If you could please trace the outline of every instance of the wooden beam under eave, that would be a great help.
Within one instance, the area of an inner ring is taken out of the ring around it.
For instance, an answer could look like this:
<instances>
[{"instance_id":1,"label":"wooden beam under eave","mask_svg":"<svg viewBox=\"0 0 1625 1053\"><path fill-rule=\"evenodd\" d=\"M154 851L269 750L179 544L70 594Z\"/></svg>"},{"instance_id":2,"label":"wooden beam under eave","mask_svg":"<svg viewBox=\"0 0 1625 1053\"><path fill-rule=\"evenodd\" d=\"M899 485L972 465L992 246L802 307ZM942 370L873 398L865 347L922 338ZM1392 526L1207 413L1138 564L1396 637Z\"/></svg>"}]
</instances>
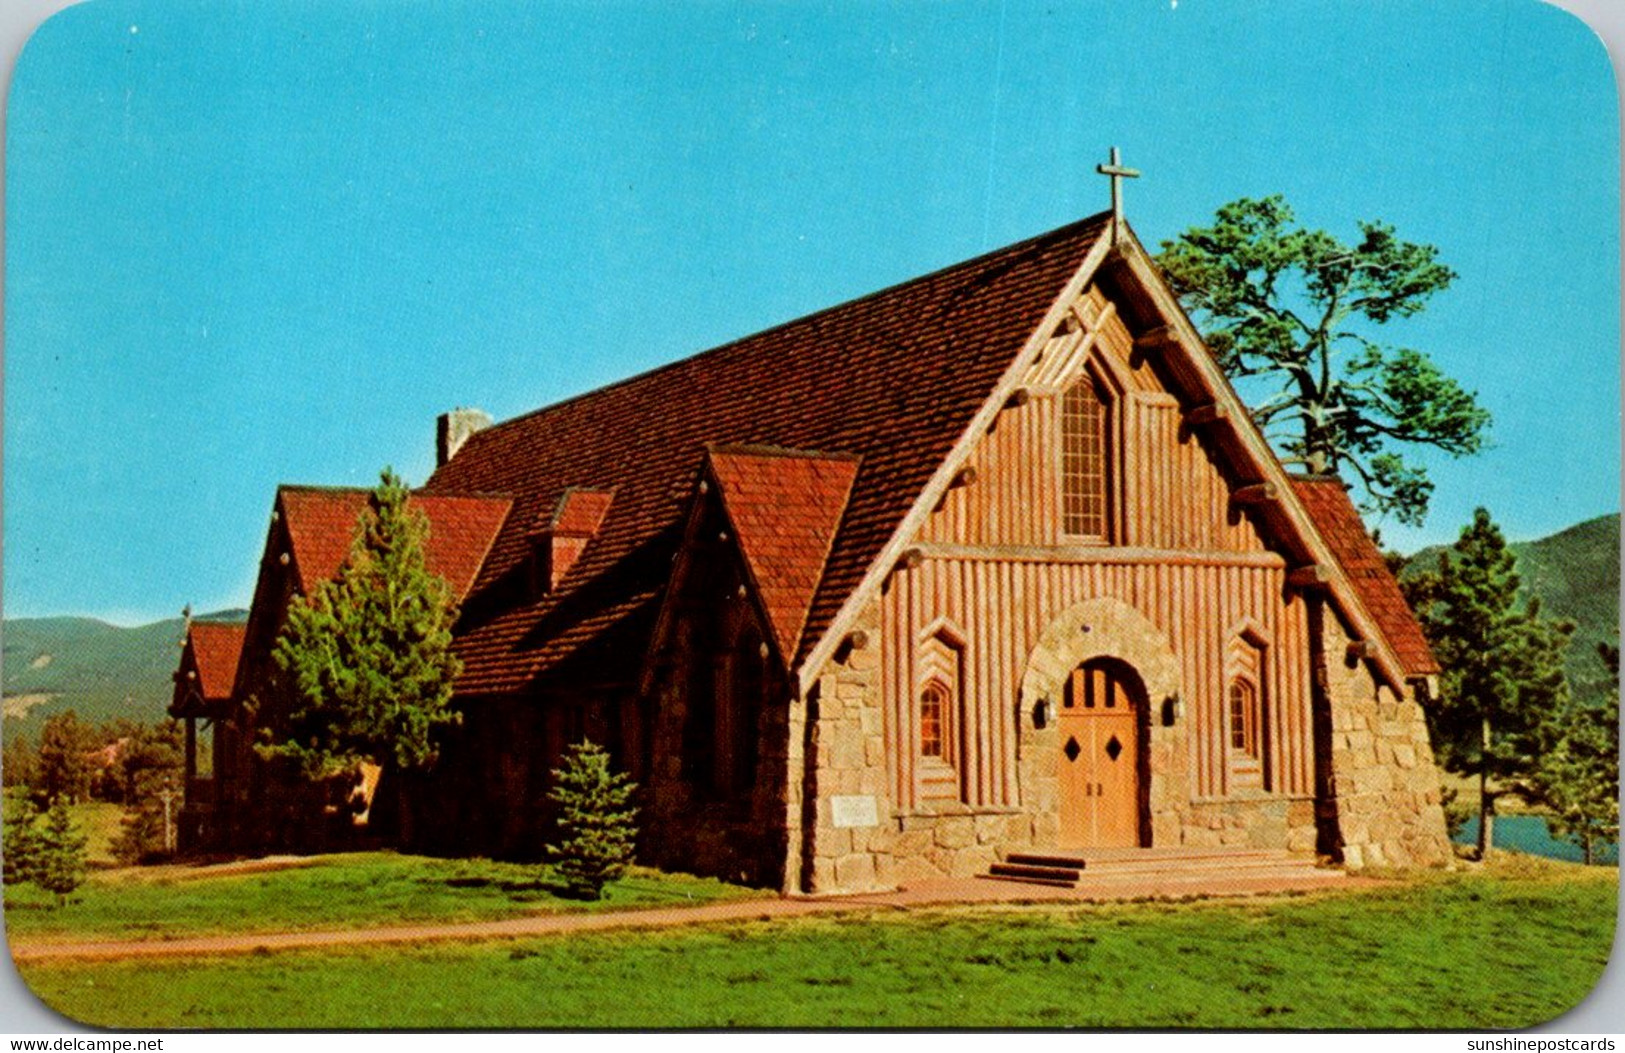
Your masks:
<instances>
[{"instance_id":1,"label":"wooden beam under eave","mask_svg":"<svg viewBox=\"0 0 1625 1053\"><path fill-rule=\"evenodd\" d=\"M1140 334L1134 338L1134 351L1148 357L1158 356L1169 350L1178 350L1182 345L1172 326L1161 325Z\"/></svg>"},{"instance_id":2,"label":"wooden beam under eave","mask_svg":"<svg viewBox=\"0 0 1625 1053\"><path fill-rule=\"evenodd\" d=\"M950 489L961 488L975 483L978 477L977 469L973 466L968 466L961 469L948 484Z\"/></svg>"},{"instance_id":3,"label":"wooden beam under eave","mask_svg":"<svg viewBox=\"0 0 1625 1053\"><path fill-rule=\"evenodd\" d=\"M1226 406L1211 402L1192 407L1183 415L1183 423L1188 427L1195 427L1228 420L1230 414Z\"/></svg>"},{"instance_id":4,"label":"wooden beam under eave","mask_svg":"<svg viewBox=\"0 0 1625 1053\"><path fill-rule=\"evenodd\" d=\"M1279 501L1279 489L1272 483L1264 482L1241 486L1232 492L1231 497L1232 503L1242 505L1255 505Z\"/></svg>"},{"instance_id":5,"label":"wooden beam under eave","mask_svg":"<svg viewBox=\"0 0 1625 1053\"><path fill-rule=\"evenodd\" d=\"M1286 578L1288 585L1301 588L1324 587L1333 580L1333 568L1319 563L1295 567L1288 571Z\"/></svg>"},{"instance_id":6,"label":"wooden beam under eave","mask_svg":"<svg viewBox=\"0 0 1625 1053\"><path fill-rule=\"evenodd\" d=\"M1369 641L1363 640L1354 640L1348 643L1346 650L1346 658L1348 662L1353 663L1373 657L1375 653L1375 649Z\"/></svg>"}]
</instances>

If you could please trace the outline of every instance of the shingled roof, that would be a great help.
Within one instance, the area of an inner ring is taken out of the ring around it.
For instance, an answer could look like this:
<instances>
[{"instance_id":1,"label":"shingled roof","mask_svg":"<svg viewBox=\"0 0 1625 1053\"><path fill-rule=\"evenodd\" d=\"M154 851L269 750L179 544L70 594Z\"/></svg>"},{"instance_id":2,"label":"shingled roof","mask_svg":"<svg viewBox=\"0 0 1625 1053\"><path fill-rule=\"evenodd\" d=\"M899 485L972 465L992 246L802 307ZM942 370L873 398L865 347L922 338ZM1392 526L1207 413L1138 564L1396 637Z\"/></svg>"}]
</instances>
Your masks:
<instances>
[{"instance_id":1,"label":"shingled roof","mask_svg":"<svg viewBox=\"0 0 1625 1053\"><path fill-rule=\"evenodd\" d=\"M712 450L709 464L781 654L794 654L858 469L858 458L753 447Z\"/></svg>"},{"instance_id":2,"label":"shingled roof","mask_svg":"<svg viewBox=\"0 0 1625 1053\"><path fill-rule=\"evenodd\" d=\"M803 656L863 576L993 388L1109 225L1103 214L481 431L427 481L426 493L502 493L514 496L515 507L475 585L472 608L488 593L487 615L460 634L457 646L466 667L458 689L474 693L520 690L612 634L627 648L646 641L707 445L766 445L861 457L845 510L791 656ZM616 491L607 518L571 573L576 587L553 591L530 603L506 600L505 583L522 576L529 549L528 528L571 487Z\"/></svg>"},{"instance_id":3,"label":"shingled roof","mask_svg":"<svg viewBox=\"0 0 1625 1053\"><path fill-rule=\"evenodd\" d=\"M316 583L333 578L348 555L359 517L372 493L367 489L283 486L278 493L279 510L285 521L301 590L308 592ZM408 505L423 510L430 524L425 556L427 569L447 580L459 600L466 597L513 503L508 498L483 496L412 495Z\"/></svg>"},{"instance_id":4,"label":"shingled roof","mask_svg":"<svg viewBox=\"0 0 1625 1053\"><path fill-rule=\"evenodd\" d=\"M1292 482L1299 499L1343 569L1364 606L1368 609L1410 676L1435 675L1441 670L1393 575L1349 497L1345 483L1334 477L1294 477Z\"/></svg>"},{"instance_id":5,"label":"shingled roof","mask_svg":"<svg viewBox=\"0 0 1625 1053\"><path fill-rule=\"evenodd\" d=\"M754 446L807 452L806 479L778 478L743 461L725 462L723 486L774 633L792 667L805 660L897 533L980 412L984 414L1018 356L1088 260L1102 260L1111 217L1103 214L477 432L424 485L425 495L510 494L514 505L472 585L456 645L465 667L457 689L466 694L499 694L586 676L632 677L627 658L645 653L707 452ZM1270 520L1301 558L1334 558L1342 568L1333 595L1380 650L1376 660L1386 676L1421 676L1438 670L1419 629L1342 487L1296 486ZM1117 247L1122 260L1190 356L1180 376L1195 396L1229 402L1237 421L1246 413L1140 245L1125 228ZM551 522L572 490L614 496L567 575L541 596L531 587L538 523ZM1243 426L1228 445L1266 479L1286 477L1263 438ZM767 542L781 531L806 533L815 550L832 527L826 558L789 559ZM766 514L776 499L747 491L776 485L799 491L803 507L776 521Z\"/></svg>"},{"instance_id":6,"label":"shingled roof","mask_svg":"<svg viewBox=\"0 0 1625 1053\"><path fill-rule=\"evenodd\" d=\"M197 670L199 691L205 702L222 702L230 699L234 685L247 627L245 623L229 623L194 621L189 626L189 640Z\"/></svg>"}]
</instances>

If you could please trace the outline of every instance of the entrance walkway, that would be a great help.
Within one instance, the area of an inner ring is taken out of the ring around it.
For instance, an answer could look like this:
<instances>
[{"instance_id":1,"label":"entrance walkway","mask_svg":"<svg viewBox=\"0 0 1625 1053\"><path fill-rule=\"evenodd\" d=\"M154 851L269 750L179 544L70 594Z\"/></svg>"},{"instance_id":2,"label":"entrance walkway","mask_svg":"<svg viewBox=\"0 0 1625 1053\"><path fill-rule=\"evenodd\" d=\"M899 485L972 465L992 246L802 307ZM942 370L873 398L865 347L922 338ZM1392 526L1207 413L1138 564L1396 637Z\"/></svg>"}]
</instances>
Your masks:
<instances>
[{"instance_id":1,"label":"entrance walkway","mask_svg":"<svg viewBox=\"0 0 1625 1053\"><path fill-rule=\"evenodd\" d=\"M348 930L219 935L171 939L67 942L13 942L12 957L19 962L71 959L104 961L146 958L199 957L287 950L385 944L417 944L435 941L513 939L558 934L744 921L765 921L826 913L911 909L959 904L1080 903L1149 898L1182 899L1286 893L1366 887L1379 883L1330 870L1289 878L1267 876L1122 874L1082 880L1075 889L1020 885L972 878L920 881L891 892L820 897L731 901L688 907L529 916L495 921L449 924L419 924Z\"/></svg>"}]
</instances>

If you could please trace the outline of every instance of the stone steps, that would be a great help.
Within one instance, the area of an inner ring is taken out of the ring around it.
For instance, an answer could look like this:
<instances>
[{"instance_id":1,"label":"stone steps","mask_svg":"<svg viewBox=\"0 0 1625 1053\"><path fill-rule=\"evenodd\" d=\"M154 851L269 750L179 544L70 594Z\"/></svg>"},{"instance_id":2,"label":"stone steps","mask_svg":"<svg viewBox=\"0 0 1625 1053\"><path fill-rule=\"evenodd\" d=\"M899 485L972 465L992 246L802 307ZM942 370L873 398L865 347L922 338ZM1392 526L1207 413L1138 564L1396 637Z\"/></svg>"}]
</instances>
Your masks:
<instances>
[{"instance_id":1,"label":"stone steps","mask_svg":"<svg viewBox=\"0 0 1625 1053\"><path fill-rule=\"evenodd\" d=\"M1082 884L1105 889L1127 885L1153 883L1159 886L1213 887L1231 879L1252 883L1263 882L1327 883L1342 880L1343 871L1318 867L1316 858L1275 849L1104 849L1070 853L1012 853L1003 861L993 864L982 878L1076 889Z\"/></svg>"}]
</instances>

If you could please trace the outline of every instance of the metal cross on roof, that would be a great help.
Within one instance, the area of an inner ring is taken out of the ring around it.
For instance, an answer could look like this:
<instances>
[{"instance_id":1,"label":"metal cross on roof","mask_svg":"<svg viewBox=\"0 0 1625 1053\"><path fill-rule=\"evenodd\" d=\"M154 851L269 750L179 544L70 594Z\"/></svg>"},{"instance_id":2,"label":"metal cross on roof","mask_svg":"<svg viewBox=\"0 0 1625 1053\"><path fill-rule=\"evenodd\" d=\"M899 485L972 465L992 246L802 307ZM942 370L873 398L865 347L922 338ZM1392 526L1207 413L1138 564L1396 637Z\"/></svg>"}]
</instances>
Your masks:
<instances>
[{"instance_id":1,"label":"metal cross on roof","mask_svg":"<svg viewBox=\"0 0 1625 1053\"><path fill-rule=\"evenodd\" d=\"M1097 165L1097 173L1110 177L1111 183L1111 205L1113 217L1113 226L1112 235L1115 243L1118 228L1122 222L1121 180L1125 178L1137 178L1142 174L1137 170L1120 165L1119 149L1114 145L1110 150L1110 163Z\"/></svg>"}]
</instances>

